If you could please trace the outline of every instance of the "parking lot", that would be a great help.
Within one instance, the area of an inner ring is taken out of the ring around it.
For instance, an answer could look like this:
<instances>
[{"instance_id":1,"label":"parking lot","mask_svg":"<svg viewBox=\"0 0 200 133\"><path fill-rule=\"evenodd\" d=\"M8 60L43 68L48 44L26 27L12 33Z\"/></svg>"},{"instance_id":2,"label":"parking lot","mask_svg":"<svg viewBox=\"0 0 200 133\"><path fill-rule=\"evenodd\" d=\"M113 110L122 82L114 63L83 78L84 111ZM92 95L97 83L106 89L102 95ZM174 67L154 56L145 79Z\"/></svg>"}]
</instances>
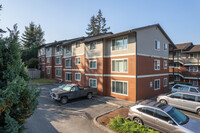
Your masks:
<instances>
[{"instance_id":1,"label":"parking lot","mask_svg":"<svg viewBox=\"0 0 200 133\"><path fill-rule=\"evenodd\" d=\"M31 117L27 120L27 124L24 126L27 128L26 132L35 133L89 133L103 133L103 131L95 126L93 123L93 118L101 114L114 109L118 107L93 99L88 99L84 98L68 101L70 102L65 105L63 105L51 99L49 92L50 89L56 87L56 85L41 85L40 87L42 90L40 97L38 98L39 102L38 108L37 109ZM191 117L200 121L200 117L196 114L194 113L181 110L182 112L190 117Z\"/></svg>"},{"instance_id":2,"label":"parking lot","mask_svg":"<svg viewBox=\"0 0 200 133\"><path fill-rule=\"evenodd\" d=\"M37 133L60 133L58 132L67 133L99 133L103 133L103 131L95 126L93 123L93 119L94 117L103 113L111 110L117 108L116 106L110 105L93 99L89 99L83 98L75 100L69 101L66 105L62 105L58 102L55 101L50 98L49 93L49 89L57 86L53 85L43 85L39 87L43 90L42 91L40 97L38 98L39 102L38 108L37 109L32 116L28 120L27 124L24 126L27 128L26 132Z\"/></svg>"}]
</instances>

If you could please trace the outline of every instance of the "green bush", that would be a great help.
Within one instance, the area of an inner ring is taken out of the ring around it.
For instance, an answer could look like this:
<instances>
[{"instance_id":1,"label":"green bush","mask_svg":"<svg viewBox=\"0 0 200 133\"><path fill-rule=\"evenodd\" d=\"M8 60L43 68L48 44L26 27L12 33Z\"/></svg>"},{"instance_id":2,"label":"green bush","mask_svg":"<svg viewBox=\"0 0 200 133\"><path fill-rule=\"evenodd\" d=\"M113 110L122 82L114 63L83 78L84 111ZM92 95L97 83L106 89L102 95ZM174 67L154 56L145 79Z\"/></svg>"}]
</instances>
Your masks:
<instances>
[{"instance_id":1,"label":"green bush","mask_svg":"<svg viewBox=\"0 0 200 133\"><path fill-rule=\"evenodd\" d=\"M160 133L157 131L152 130L154 129L150 129L142 125L140 125L134 121L130 121L125 119L125 118L118 116L119 117L115 117L115 118L110 120L109 127L113 130L119 133L148 133L146 132L151 133Z\"/></svg>"}]
</instances>

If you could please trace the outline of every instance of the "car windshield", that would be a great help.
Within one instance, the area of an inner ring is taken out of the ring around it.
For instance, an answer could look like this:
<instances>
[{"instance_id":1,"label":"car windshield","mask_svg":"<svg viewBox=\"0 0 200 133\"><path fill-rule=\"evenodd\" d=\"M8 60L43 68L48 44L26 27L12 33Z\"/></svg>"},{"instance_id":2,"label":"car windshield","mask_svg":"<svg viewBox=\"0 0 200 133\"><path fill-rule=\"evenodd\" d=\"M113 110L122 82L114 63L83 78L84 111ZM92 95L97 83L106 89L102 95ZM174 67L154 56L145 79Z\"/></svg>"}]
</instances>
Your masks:
<instances>
[{"instance_id":1,"label":"car windshield","mask_svg":"<svg viewBox=\"0 0 200 133\"><path fill-rule=\"evenodd\" d=\"M70 91L71 90L71 86L67 85L61 89L64 89L62 90Z\"/></svg>"},{"instance_id":2,"label":"car windshield","mask_svg":"<svg viewBox=\"0 0 200 133\"><path fill-rule=\"evenodd\" d=\"M62 89L65 85L60 85L58 88Z\"/></svg>"},{"instance_id":3,"label":"car windshield","mask_svg":"<svg viewBox=\"0 0 200 133\"><path fill-rule=\"evenodd\" d=\"M170 108L172 109L167 112L179 125L187 124L186 123L188 122L189 118L181 112L178 110L174 108Z\"/></svg>"}]
</instances>

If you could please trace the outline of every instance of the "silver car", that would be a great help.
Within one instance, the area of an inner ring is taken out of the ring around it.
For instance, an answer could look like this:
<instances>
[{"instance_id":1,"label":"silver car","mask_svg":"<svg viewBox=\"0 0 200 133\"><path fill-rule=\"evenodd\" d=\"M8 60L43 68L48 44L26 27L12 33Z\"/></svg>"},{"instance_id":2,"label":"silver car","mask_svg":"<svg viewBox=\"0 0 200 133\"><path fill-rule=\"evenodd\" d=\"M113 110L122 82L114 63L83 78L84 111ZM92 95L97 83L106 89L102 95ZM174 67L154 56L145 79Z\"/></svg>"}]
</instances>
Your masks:
<instances>
[{"instance_id":1,"label":"silver car","mask_svg":"<svg viewBox=\"0 0 200 133\"><path fill-rule=\"evenodd\" d=\"M167 104L174 107L182 109L193 112L198 113L196 114L200 115L200 95L199 93L187 92L174 92L176 93L167 94L158 96L157 101L158 102L160 102L164 104Z\"/></svg>"},{"instance_id":2,"label":"silver car","mask_svg":"<svg viewBox=\"0 0 200 133\"><path fill-rule=\"evenodd\" d=\"M140 124L146 125L146 126L159 131L169 133L199 133L200 129L200 122L185 115L183 113L176 109L168 105L167 105L157 102L150 100L145 100L131 107L128 114L129 115L129 119L133 120Z\"/></svg>"}]
</instances>

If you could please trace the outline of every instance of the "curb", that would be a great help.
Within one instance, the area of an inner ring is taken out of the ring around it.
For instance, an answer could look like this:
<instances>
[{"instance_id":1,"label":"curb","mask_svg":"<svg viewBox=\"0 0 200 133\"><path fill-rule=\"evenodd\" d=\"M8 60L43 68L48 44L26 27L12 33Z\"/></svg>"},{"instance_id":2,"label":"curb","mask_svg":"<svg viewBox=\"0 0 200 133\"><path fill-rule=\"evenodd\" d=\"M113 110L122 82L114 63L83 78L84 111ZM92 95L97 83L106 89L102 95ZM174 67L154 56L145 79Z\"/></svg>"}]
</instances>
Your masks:
<instances>
[{"instance_id":1,"label":"curb","mask_svg":"<svg viewBox=\"0 0 200 133\"><path fill-rule=\"evenodd\" d=\"M98 118L111 112L115 110L117 109L114 109L112 110L107 112L95 117L93 120L93 122L95 125L96 126L105 132L110 133L117 133L112 130L98 123L97 120ZM118 109L124 106L121 106L117 108ZM118 106L119 106L119 105L118 104Z\"/></svg>"}]
</instances>

